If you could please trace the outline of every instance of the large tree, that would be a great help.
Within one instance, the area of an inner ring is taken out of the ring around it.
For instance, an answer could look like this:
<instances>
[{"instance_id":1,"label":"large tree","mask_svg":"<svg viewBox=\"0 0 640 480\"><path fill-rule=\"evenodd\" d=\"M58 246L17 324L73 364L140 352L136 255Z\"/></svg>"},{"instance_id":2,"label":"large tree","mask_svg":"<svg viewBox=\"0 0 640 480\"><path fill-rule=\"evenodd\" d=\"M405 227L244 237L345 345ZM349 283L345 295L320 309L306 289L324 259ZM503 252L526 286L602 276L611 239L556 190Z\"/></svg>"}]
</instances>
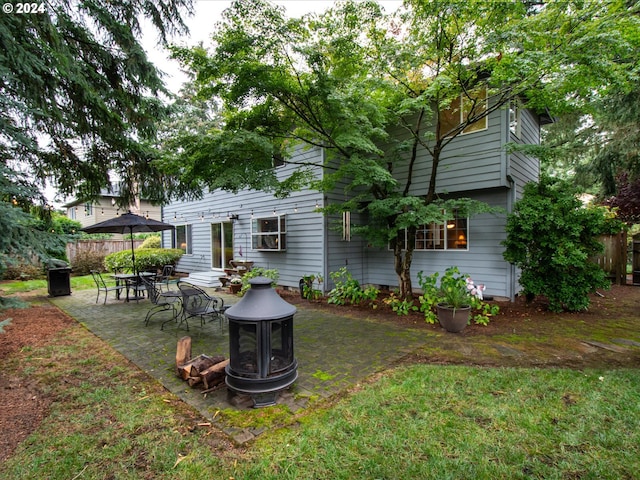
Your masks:
<instances>
[{"instance_id":1,"label":"large tree","mask_svg":"<svg viewBox=\"0 0 640 480\"><path fill-rule=\"evenodd\" d=\"M161 177L151 162L152 151L148 146L150 139L155 139L155 125L166 109L157 96L164 91L160 73L149 61L139 42L142 21L158 30L160 44L167 44L169 34L186 31L180 12L189 8L192 0L132 0L113 2L86 0L65 0L54 2L39 2L42 8L30 13L0 13L0 171L0 274L7 264L20 258L30 260L36 256L46 257L59 248L61 238L45 229L51 213L40 190L47 180L62 193L89 199L95 196L115 179L121 181L122 203L127 205L138 192L149 198L162 198Z\"/></svg>"},{"instance_id":2,"label":"large tree","mask_svg":"<svg viewBox=\"0 0 640 480\"><path fill-rule=\"evenodd\" d=\"M444 162L443 155L454 139L490 114L516 99L525 99L531 108L548 108L555 112L578 110L594 92L608 84L626 82L628 70L615 63L624 46L615 34L621 23L629 21L626 8L622 3L514 2L406 1L406 8L387 16L375 2L344 2L323 14L288 20L281 9L263 1L235 1L213 34L212 48L176 49L176 54L193 73L201 98L220 100L223 124L195 136L184 130L174 132L172 149L163 159L170 171L188 179L190 192L219 188L234 190L245 187L279 189L272 167L273 155L287 157L296 141L326 149L325 175L316 187L327 192L340 186L348 192L346 202L329 206L327 212L361 210L367 221L351 230L365 236L371 244L391 244L402 297L411 295L412 242L403 248L406 231L410 239L419 224L444 221L456 208L461 214L485 211L487 207L465 199L442 199L438 194L437 179ZM426 151L430 157L429 181L423 189L415 188L419 151ZM464 121L452 122L438 112L454 110L457 102L465 107ZM393 130L404 132L402 136L390 135Z\"/></svg>"},{"instance_id":3,"label":"large tree","mask_svg":"<svg viewBox=\"0 0 640 480\"><path fill-rule=\"evenodd\" d=\"M41 186L48 179L59 192L87 198L93 198L115 178L122 182L123 203L128 204L138 189L150 198L157 192L160 178L150 162L151 153L144 140L154 138L156 121L166 110L157 95L164 90L160 72L148 59L139 42L143 21L159 32L159 44L166 44L170 34L187 31L181 16L190 8L192 0L131 0L112 2L89 0L65 0L43 3L43 9L29 14L5 13L0 16L0 161L14 170L22 167Z\"/></svg>"}]
</instances>

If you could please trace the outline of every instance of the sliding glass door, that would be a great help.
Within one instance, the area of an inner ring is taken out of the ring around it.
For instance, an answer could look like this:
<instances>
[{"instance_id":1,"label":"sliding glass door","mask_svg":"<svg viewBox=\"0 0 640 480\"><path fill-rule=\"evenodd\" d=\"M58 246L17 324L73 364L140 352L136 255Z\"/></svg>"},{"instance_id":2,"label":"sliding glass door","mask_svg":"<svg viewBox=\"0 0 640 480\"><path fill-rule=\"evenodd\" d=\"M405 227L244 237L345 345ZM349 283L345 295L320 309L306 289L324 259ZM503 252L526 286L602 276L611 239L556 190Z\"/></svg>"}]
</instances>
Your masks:
<instances>
[{"instance_id":1,"label":"sliding glass door","mask_svg":"<svg viewBox=\"0 0 640 480\"><path fill-rule=\"evenodd\" d=\"M212 243L211 247L212 253L212 268L230 268L229 261L233 259L233 222L222 222L211 224L211 238Z\"/></svg>"}]
</instances>

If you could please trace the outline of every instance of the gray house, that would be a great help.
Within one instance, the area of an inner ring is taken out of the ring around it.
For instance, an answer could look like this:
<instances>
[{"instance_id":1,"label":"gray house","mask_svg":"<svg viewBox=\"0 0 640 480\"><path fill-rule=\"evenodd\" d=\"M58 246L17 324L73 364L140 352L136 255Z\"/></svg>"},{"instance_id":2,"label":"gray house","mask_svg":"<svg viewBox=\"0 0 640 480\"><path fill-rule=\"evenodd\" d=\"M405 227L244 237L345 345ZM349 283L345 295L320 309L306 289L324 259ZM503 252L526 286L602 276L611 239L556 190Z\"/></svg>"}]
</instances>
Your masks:
<instances>
[{"instance_id":1,"label":"gray house","mask_svg":"<svg viewBox=\"0 0 640 480\"><path fill-rule=\"evenodd\" d=\"M214 285L231 260L251 261L256 266L277 269L281 286L297 288L302 275L319 274L328 280L329 274L345 266L360 283L393 287L397 286L392 250L369 246L361 239L335 229L335 222L342 219L325 217L315 209L333 200L343 201L342 193L324 195L315 191L298 192L285 199L277 199L263 192L245 190L235 195L220 191L208 193L201 201L175 202L163 208L163 220L176 226L175 232L163 232L163 245L183 248L185 252L177 267L177 271L188 272L193 283ZM548 116L538 114L515 103L510 108L497 110L452 141L444 152L437 180L438 191L473 198L510 212L525 183L539 179L539 161L520 153L508 153L504 146L509 143L539 144L541 125L550 121ZM412 267L415 286L419 270L429 274L455 265L477 282L487 284L487 295L511 298L518 292L517 271L502 258L506 216L485 214L469 218L459 218L445 225L430 224L418 229ZM424 152L411 187L416 192L426 191L431 161L430 156ZM322 164L323 150L316 147L296 151L296 159ZM279 167L279 175L287 176L293 167L286 165ZM349 217L341 220L349 225ZM323 288L332 288L326 281ZM316 175L323 175L319 167Z\"/></svg>"}]
</instances>

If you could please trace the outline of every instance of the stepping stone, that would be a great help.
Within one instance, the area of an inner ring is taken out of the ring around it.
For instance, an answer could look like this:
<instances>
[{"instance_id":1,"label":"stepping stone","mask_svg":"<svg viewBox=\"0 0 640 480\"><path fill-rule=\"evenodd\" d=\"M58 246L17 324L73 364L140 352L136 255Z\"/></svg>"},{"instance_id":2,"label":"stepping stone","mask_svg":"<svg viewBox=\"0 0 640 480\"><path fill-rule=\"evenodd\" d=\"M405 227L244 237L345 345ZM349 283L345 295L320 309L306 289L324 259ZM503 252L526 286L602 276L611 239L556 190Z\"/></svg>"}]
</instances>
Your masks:
<instances>
[{"instance_id":1,"label":"stepping stone","mask_svg":"<svg viewBox=\"0 0 640 480\"><path fill-rule=\"evenodd\" d=\"M627 339L615 338L611 340L613 341L613 342L636 347L640 347L640 342L635 341Z\"/></svg>"},{"instance_id":2,"label":"stepping stone","mask_svg":"<svg viewBox=\"0 0 640 480\"><path fill-rule=\"evenodd\" d=\"M502 345L493 345L493 347L497 350L504 356L510 356L512 357L521 356L525 354L521 351Z\"/></svg>"},{"instance_id":3,"label":"stepping stone","mask_svg":"<svg viewBox=\"0 0 640 480\"><path fill-rule=\"evenodd\" d=\"M628 351L626 348L618 346L612 344L608 344L595 341L584 341L584 343L603 349L611 351L617 353L624 353Z\"/></svg>"}]
</instances>

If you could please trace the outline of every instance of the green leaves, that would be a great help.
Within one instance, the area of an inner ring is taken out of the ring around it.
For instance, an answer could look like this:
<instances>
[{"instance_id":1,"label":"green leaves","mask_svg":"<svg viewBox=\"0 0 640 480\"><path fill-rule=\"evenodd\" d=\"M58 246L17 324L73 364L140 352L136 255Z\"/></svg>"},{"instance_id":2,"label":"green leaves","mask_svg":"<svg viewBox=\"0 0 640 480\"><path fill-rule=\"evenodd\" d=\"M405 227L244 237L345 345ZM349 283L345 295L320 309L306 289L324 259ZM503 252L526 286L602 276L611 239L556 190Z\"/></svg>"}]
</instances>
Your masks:
<instances>
[{"instance_id":1,"label":"green leaves","mask_svg":"<svg viewBox=\"0 0 640 480\"><path fill-rule=\"evenodd\" d=\"M603 209L583 207L569 184L544 180L537 184L525 185L524 197L516 203L514 212L507 217L507 239L503 244L506 248L503 258L522 269L521 283L525 294L544 295L549 299L549 308L554 311L568 310L573 311L587 308L589 304L588 294L599 288L607 288L609 284L602 269L588 260L603 249L597 237L610 230L610 220ZM623 226L619 223L619 231Z\"/></svg>"},{"instance_id":2,"label":"green leaves","mask_svg":"<svg viewBox=\"0 0 640 480\"><path fill-rule=\"evenodd\" d=\"M179 10L190 7L190 0L137 0L126 2L104 2L86 1L79 4L60 2L48 4L45 13L26 15L0 15L0 41L4 47L0 53L0 68L3 90L0 100L0 127L5 134L0 142L3 163L11 158L27 167L39 183L49 178L61 193L94 198L102 188L109 186L111 174L119 175L122 180L123 201L128 204L135 194L134 185L144 179L148 182L159 177L149 163L151 154L142 141L155 137L155 122L166 113L157 96L164 88L156 67L149 62L137 39L140 32L139 18L146 16L157 29L163 43L169 33L185 31Z\"/></svg>"}]
</instances>

